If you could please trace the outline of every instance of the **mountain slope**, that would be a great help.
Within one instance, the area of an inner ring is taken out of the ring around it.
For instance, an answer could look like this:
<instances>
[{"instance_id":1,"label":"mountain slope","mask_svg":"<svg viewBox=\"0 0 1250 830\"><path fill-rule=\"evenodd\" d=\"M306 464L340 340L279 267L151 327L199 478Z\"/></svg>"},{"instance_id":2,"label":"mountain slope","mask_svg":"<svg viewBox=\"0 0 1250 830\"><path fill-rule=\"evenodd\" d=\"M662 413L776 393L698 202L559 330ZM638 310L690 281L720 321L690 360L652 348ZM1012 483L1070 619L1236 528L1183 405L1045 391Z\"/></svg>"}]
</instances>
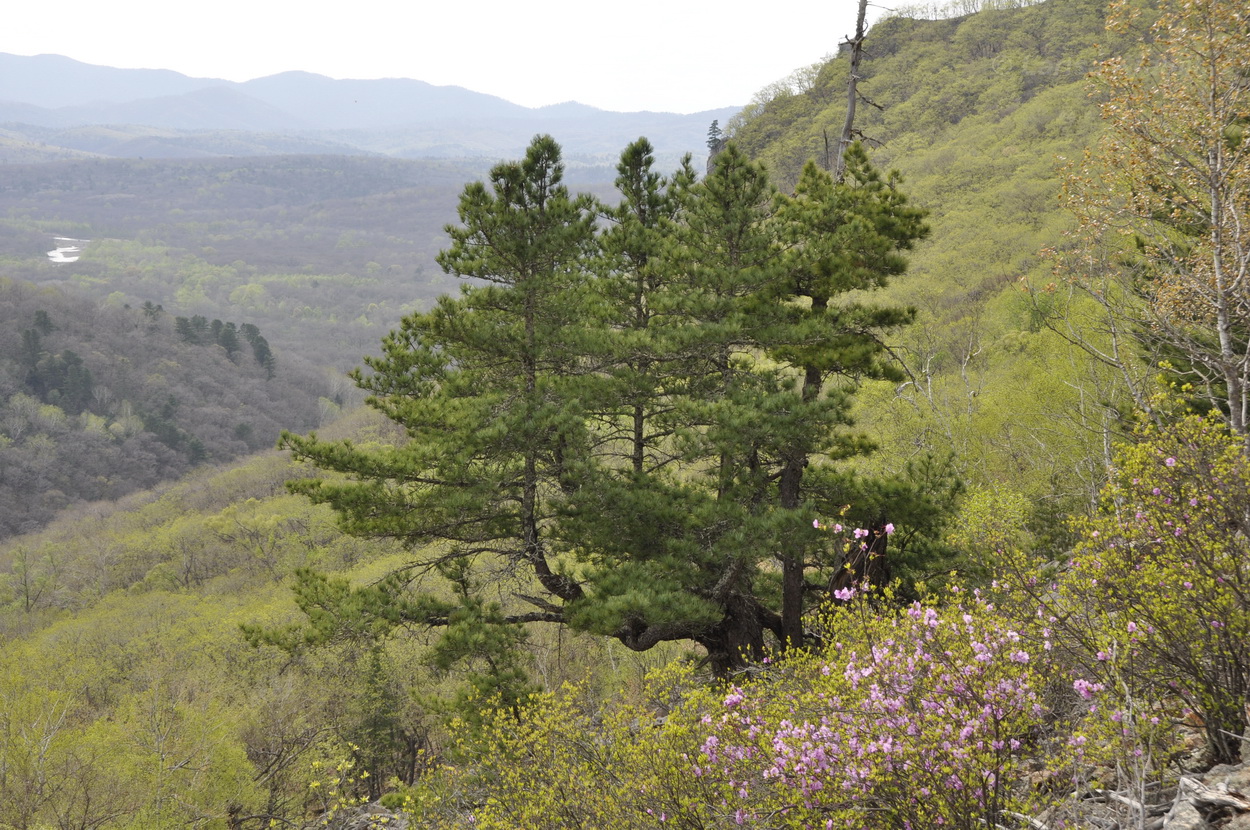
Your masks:
<instances>
[{"instance_id":1,"label":"mountain slope","mask_svg":"<svg viewBox=\"0 0 1250 830\"><path fill-rule=\"evenodd\" d=\"M287 72L246 82L240 85L241 91L276 108L281 108L310 126L322 129L372 129L427 122L466 119L494 119L533 116L534 110L513 104L495 96L476 93L459 86L436 86L422 81L409 79L337 80L308 72Z\"/></svg>"},{"instance_id":2,"label":"mountain slope","mask_svg":"<svg viewBox=\"0 0 1250 830\"><path fill-rule=\"evenodd\" d=\"M309 125L297 116L292 115L278 107L251 96L233 87L223 85L203 87L180 95L141 99L111 106L85 106L59 110L63 113L71 114L74 121L81 124L100 123L132 124L187 130L241 130L266 132L305 130Z\"/></svg>"},{"instance_id":3,"label":"mountain slope","mask_svg":"<svg viewBox=\"0 0 1250 830\"><path fill-rule=\"evenodd\" d=\"M1041 326L1039 313L1021 287L1022 277L1043 285L1054 279L1042 250L1061 244L1071 221L1058 202L1065 160L1079 158L1101 129L1098 111L1084 77L1100 60L1126 51L1135 34L1104 31L1105 4L1099 0L1052 0L1023 8L983 10L975 14L938 20L886 19L874 27L866 40L860 92L877 106L860 103L856 126L868 140L876 164L903 172L905 192L930 211L931 237L912 254L910 270L888 288L882 300L913 304L920 311L916 324L896 334L893 345L913 377L901 387L874 387L861 394L861 422L883 446L870 465L897 470L910 458L952 452L974 491L1022 493L1034 500L1032 523L1039 533L1060 533L1054 514L1090 505L1105 472L1105 449L1119 428L1114 380ZM735 139L768 164L783 187L790 187L807 158L824 159L826 138L832 147L844 121L848 58L842 56L822 66L807 89L773 90L747 107L729 128Z\"/></svg>"},{"instance_id":4,"label":"mountain slope","mask_svg":"<svg viewBox=\"0 0 1250 830\"><path fill-rule=\"evenodd\" d=\"M0 547L0 696L18 735L50 723L59 729L43 754L16 740L0 746L13 772L0 786L0 824L50 824L72 804L100 826L174 826L189 813L227 823L241 807L296 827L340 798L338 760L349 757L377 783L425 774L440 738L426 707L438 682L420 667L423 642L400 638L384 652L350 636L326 651L288 655L244 644L239 623L279 627L295 620L290 594L274 587L295 568L308 564L368 584L412 559L383 543L342 538L323 509L282 493L281 481L296 474L285 457L270 452L232 468L202 471L168 489L79 515ZM1082 508L1102 471L1100 418L1115 389L1042 329L1016 278L1050 273L1040 249L1062 243L1067 222L1057 200L1063 156L1074 157L1100 127L1081 77L1094 60L1120 47L1101 32L1098 2L1053 0L1039 6L938 21L889 20L873 29L863 91L886 109L864 108L860 126L877 141L876 161L905 171L905 190L930 210L933 238L914 252L911 272L888 288L883 301L917 305L920 319L890 342L912 373L908 383L862 389L859 419L882 446L869 467L895 469L923 454L953 452L973 491L956 530L969 550L989 551L1005 538L1060 550L1063 513ZM315 341L369 337L374 346L396 309L370 309L378 297L403 306L445 287L421 271L443 240L438 227L450 219L454 192L479 170L377 159L282 158L169 162L95 160L6 170L0 238L3 265L106 298L173 298L166 308L255 308L266 334L281 320ZM847 65L844 58L824 65L808 89L761 99L732 131L789 187L804 159L823 154L824 133L840 126ZM81 345L48 339L48 354L96 349L106 337L123 337L181 366L194 347L148 333L149 317L93 304ZM589 674L592 688L634 659L631 689L640 689L643 670L671 656L607 654L597 662L566 659L571 649L592 647L562 631L558 642L536 651L534 675L553 688L571 674ZM63 326L53 297L26 287L0 328L6 360L20 360L22 331L36 329L38 309ZM100 236L73 268L42 261L49 228ZM358 413L340 426L363 441L395 439L394 428ZM29 457L51 475L67 462L49 455L49 439L26 446ZM186 769L213 773L173 775L151 747L177 749ZM447 797L457 805L486 798L453 779ZM39 405L20 424L58 418ZM174 370L150 364L140 374L168 378ZM205 398L228 394L205 379Z\"/></svg>"},{"instance_id":5,"label":"mountain slope","mask_svg":"<svg viewBox=\"0 0 1250 830\"><path fill-rule=\"evenodd\" d=\"M281 429L314 427L320 415L319 397L332 394L326 379L297 359L273 355L261 333L235 322L202 320L202 333L186 334L172 316L151 303L142 310L98 305L54 290L0 278L0 538L40 527L59 511L80 502L113 499L176 477L203 462L221 463L273 444Z\"/></svg>"},{"instance_id":6,"label":"mountain slope","mask_svg":"<svg viewBox=\"0 0 1250 830\"><path fill-rule=\"evenodd\" d=\"M44 54L30 57L0 53L0 99L51 109L179 95L222 82L214 79L192 78L170 70L152 69L123 69L90 65L59 55Z\"/></svg>"}]
</instances>

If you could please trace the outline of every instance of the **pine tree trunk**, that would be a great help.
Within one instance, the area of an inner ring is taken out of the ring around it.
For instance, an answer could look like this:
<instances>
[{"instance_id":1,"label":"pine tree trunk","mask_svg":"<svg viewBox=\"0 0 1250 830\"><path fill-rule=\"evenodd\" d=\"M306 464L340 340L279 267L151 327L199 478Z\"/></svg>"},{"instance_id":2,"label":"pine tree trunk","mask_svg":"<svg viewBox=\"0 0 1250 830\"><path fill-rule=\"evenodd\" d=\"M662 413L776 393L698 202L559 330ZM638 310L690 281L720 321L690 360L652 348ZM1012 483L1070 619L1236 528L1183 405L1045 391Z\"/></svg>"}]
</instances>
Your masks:
<instances>
[{"instance_id":1,"label":"pine tree trunk","mask_svg":"<svg viewBox=\"0 0 1250 830\"><path fill-rule=\"evenodd\" d=\"M727 679L762 660L766 656L765 631L779 627L779 620L767 612L754 597L736 593L728 598L725 617L712 629L694 639L707 650L709 663L715 676L719 679Z\"/></svg>"}]
</instances>

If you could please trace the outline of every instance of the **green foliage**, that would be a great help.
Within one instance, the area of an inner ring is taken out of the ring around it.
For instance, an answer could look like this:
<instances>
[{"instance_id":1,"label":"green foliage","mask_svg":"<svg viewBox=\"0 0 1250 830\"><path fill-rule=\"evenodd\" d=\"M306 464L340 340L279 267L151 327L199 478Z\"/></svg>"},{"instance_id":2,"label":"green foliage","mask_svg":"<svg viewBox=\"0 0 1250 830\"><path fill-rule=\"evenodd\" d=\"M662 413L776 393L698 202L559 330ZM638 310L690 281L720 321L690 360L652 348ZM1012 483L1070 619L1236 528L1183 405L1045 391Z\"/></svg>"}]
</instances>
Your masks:
<instances>
[{"instance_id":1,"label":"green foliage","mask_svg":"<svg viewBox=\"0 0 1250 830\"><path fill-rule=\"evenodd\" d=\"M1204 407L1220 409L1235 432L1247 435L1250 407L1250 378L1245 363L1250 312L1240 279L1250 265L1250 238L1245 219L1250 207L1250 154L1240 137L1250 109L1245 80L1250 67L1243 11L1218 2L1161 3L1148 14L1128 3L1113 3L1110 30L1137 35L1140 41L1129 57L1105 61L1096 74L1106 132L1069 174L1064 201L1080 221L1075 243L1055 255L1068 288L1099 310L1097 338L1080 331L1068 334L1095 358L1119 370L1142 412L1151 413L1152 382L1157 369L1187 385L1187 393Z\"/></svg>"},{"instance_id":2,"label":"green foliage","mask_svg":"<svg viewBox=\"0 0 1250 830\"><path fill-rule=\"evenodd\" d=\"M212 622L225 609L163 599L143 605L129 602L129 627L111 624L106 632L99 626L109 615L55 626L37 639L8 644L0 656L6 680L18 685L0 688L6 740L0 742L6 768L20 772L0 780L1 801L21 815L7 814L4 820L16 827L78 821L90 826L141 828L167 826L193 815L207 826L225 826L226 813L237 808L250 813L260 802L244 747L232 736L233 722L226 695L203 694L205 673L189 673L187 655L207 646L218 660L228 659L230 648L220 648L223 621ZM164 661L151 659L158 642L173 651ZM188 616L187 622L171 627L168 622L174 610ZM21 664L38 674L24 675L14 669ZM134 668L141 659L146 669L134 677ZM33 707L23 702L23 696L40 703Z\"/></svg>"},{"instance_id":3,"label":"green foliage","mask_svg":"<svg viewBox=\"0 0 1250 830\"><path fill-rule=\"evenodd\" d=\"M338 787L344 798L376 798L395 781L410 783L429 764L430 730L413 693L437 696L438 682L415 658L421 646L375 654L346 640L311 656L249 646L238 634L243 622L279 629L299 612L286 592L275 592L273 580L308 562L336 570L373 557L393 568L395 550L341 537L327 511L281 491L281 482L294 473L286 461L270 453L232 470L200 474L182 483L64 522L0 551L0 739L0 764L12 772L0 782L0 822L14 826L166 827L192 820L206 827L267 826L270 820L300 823L322 807L318 792L330 784L317 772L348 759L358 770ZM374 572L344 571L360 583Z\"/></svg>"},{"instance_id":4,"label":"green foliage","mask_svg":"<svg viewBox=\"0 0 1250 830\"><path fill-rule=\"evenodd\" d=\"M1049 615L1081 645L1081 660L1088 679L1114 688L1123 682L1137 696L1147 697L1161 684L1200 717L1207 735L1210 761L1236 764L1241 752L1241 736L1247 727L1245 708L1250 691L1250 607L1247 603L1247 504L1250 500L1250 466L1239 437L1229 434L1217 417L1186 416L1164 429L1144 427L1137 444L1121 451L1113 478L1105 492L1102 512L1080 525L1081 538Z\"/></svg>"},{"instance_id":5,"label":"green foliage","mask_svg":"<svg viewBox=\"0 0 1250 830\"><path fill-rule=\"evenodd\" d=\"M255 326L219 325L223 337L235 336L237 353L248 336L259 365L235 365L222 348L193 348L189 342L211 342L211 326L204 317L171 319L153 304L152 311L103 308L53 289L39 289L27 284L0 281L0 353L14 358L0 362L0 498L7 508L0 512L0 537L39 528L58 511L81 503L117 498L184 473L204 460L225 461L272 444L282 427L316 425L318 392L331 392L323 377L294 365L279 373L271 351Z\"/></svg>"},{"instance_id":6,"label":"green foliage","mask_svg":"<svg viewBox=\"0 0 1250 830\"><path fill-rule=\"evenodd\" d=\"M1105 450L1128 429L1121 416L1132 404L1118 376L1045 329L1019 287L1022 276L1041 286L1052 280L1050 263L1038 254L1060 241L1073 222L1059 206L1062 159L1078 158L1102 127L1083 78L1098 62L1128 49L1133 34L1103 30L1104 4L1080 1L993 8L949 19L921 20L892 16L876 24L866 38L859 91L876 106L860 106L855 127L866 137L873 163L902 171L913 203L929 208L930 237L910 256L910 268L881 292L881 302L915 306L915 322L886 341L909 372L905 381L865 385L857 394L854 416L864 432L888 450L848 462L866 473L899 475L908 459L953 452L959 476L972 485L1018 490L1036 504L1035 543L1058 555L1066 541L1047 532L1063 525L1045 518L1082 510L1095 500L1109 456ZM824 159L845 116L848 57L842 53L823 64L806 85L791 84L787 93L747 108L726 132L755 158L765 161L781 188L795 187L809 158Z\"/></svg>"},{"instance_id":7,"label":"green foliage","mask_svg":"<svg viewBox=\"0 0 1250 830\"><path fill-rule=\"evenodd\" d=\"M461 664L467 666L466 685L459 690L450 705L428 704L435 708L443 708L455 713L468 724L477 724L488 714L483 705L508 711L515 717L528 696L536 690L530 680L523 646L527 637L525 629L507 619L499 603L487 603L476 595L472 576L465 560L456 560L444 566L443 571L453 585L458 606L449 609L446 623L426 658L438 677L444 676Z\"/></svg>"},{"instance_id":8,"label":"green foliage","mask_svg":"<svg viewBox=\"0 0 1250 830\"><path fill-rule=\"evenodd\" d=\"M638 701L615 698L595 706L577 686L531 698L518 719L499 713L457 741L454 764L405 793L404 810L425 827L639 828L665 826L849 827L948 826L973 828L1035 810L1058 797L1017 786L1020 774L1040 764L1057 771L1072 754L1046 742L1045 667L1008 620L983 601L954 596L949 607L917 604L902 612L884 612L859 598L824 617L825 650L815 654L795 654L744 686L709 688L679 665L651 675Z\"/></svg>"},{"instance_id":9,"label":"green foliage","mask_svg":"<svg viewBox=\"0 0 1250 830\"><path fill-rule=\"evenodd\" d=\"M1004 826L1065 795L1114 788L1145 804L1188 722L1207 730L1211 760L1234 760L1246 702L1245 465L1236 441L1211 420L1183 419L1123 452L1102 513L1072 531L1064 519L1097 492L1129 409L1117 378L1063 346L1044 325L1061 308L1086 327L1091 306L1017 291L1017 277L1050 277L1036 251L1060 238L1053 156L1075 154L1097 126L1078 77L1126 36L1096 32L1100 9L1083 0L934 21L887 20L872 33L864 91L887 108L861 122L931 210L927 218L856 148L845 188L806 162L844 99L845 65L835 59L761 95L703 182L688 165L661 177L645 140L623 152L613 208L568 193L550 140L466 191L443 265L473 285L408 317L359 379L390 422L362 418L288 444L329 471L322 474L272 456L89 512L0 550L0 825L133 827L306 825L381 796L425 826L652 828L658 826ZM227 334L240 306L278 340L294 324L348 360L401 315L386 299L399 275L435 290L408 258L431 239L392 248L375 201L314 202L303 217L341 210L377 227L262 232L265 210L98 243L77 281L114 298L90 314L90 347L63 296L5 282L5 300L20 311L0 337L18 375L0 379L0 486L41 495L4 518L44 516L73 499L65 469L106 497L125 492L82 448L103 446L140 468L169 467L201 437L205 452L264 445L267 426L240 419L229 390L282 383L257 323ZM842 580L865 576L842 536L812 528L812 518L863 529L900 587L865 603ZM742 687L713 686L684 666L641 683L639 667L671 662L677 650L628 653L667 640L701 643L719 672L751 667ZM337 162L289 160L247 171L212 169L199 199L263 192L256 178L327 169ZM899 611L899 599L1018 565L994 609L964 593ZM289 251L305 236L346 263L319 275L279 252L254 261L240 239ZM133 387L122 387L124 361L97 358L114 335L148 344ZM225 419L204 430L182 420L201 401L227 402ZM338 508L355 539L338 533L330 509L275 491L296 475L296 489ZM323 388L308 423L339 413L345 392ZM1081 825L1074 797L1045 821ZM817 618L809 599L836 590L839 606ZM782 197L743 148L767 160ZM344 336L327 336L334 317L355 320ZM217 352L210 370L190 361L192 352ZM1235 152L1241 134L1226 124L1220 139ZM570 675L592 680L546 695ZM365 250L376 266L345 264ZM1032 556L1057 560L1038 574Z\"/></svg>"},{"instance_id":10,"label":"green foliage","mask_svg":"<svg viewBox=\"0 0 1250 830\"><path fill-rule=\"evenodd\" d=\"M670 821L678 826L704 826L723 811L713 806L718 790L690 775L690 764L700 738L699 713L715 701L709 690L699 690L686 669L673 668L649 677L644 700L596 710L583 689L571 686L529 699L519 719L499 709L474 730L464 724L454 730L457 740L453 756L461 762L407 792L403 810L429 828L460 827L467 822L487 828L649 828Z\"/></svg>"},{"instance_id":11,"label":"green foliage","mask_svg":"<svg viewBox=\"0 0 1250 830\"><path fill-rule=\"evenodd\" d=\"M1005 490L997 491L982 487L974 490L962 502L960 514L953 523L958 528L962 538L954 540L971 551L990 557L994 551L1011 553L1034 549L1027 525L1032 506L1026 497L1019 493Z\"/></svg>"},{"instance_id":12,"label":"green foliage","mask_svg":"<svg viewBox=\"0 0 1250 830\"><path fill-rule=\"evenodd\" d=\"M653 173L651 146L642 139L625 150L618 170L622 204L603 211L611 223L597 238L589 197L571 197L563 185L559 148L540 135L520 162L497 165L486 183L466 186L450 248L439 257L446 270L478 281L424 314L411 316L384 341L384 357L366 360L373 373L356 375L371 404L406 429L405 444L373 447L285 435L284 445L323 468L348 475L295 482L291 489L337 508L349 533L395 537L422 551L420 562L468 586L467 567L501 568L515 595L540 610L524 614L496 612L462 599L473 620L564 622L614 637L637 651L668 640L694 640L721 674L764 656L766 629L789 648L803 645L804 571L819 566L811 520L818 506L850 500L828 475L818 502L804 480L868 446L846 432L850 395L864 378L898 378L879 335L910 320L908 309L871 306L857 298L904 270L903 251L924 234L923 213L908 205L895 177L880 177L855 147L845 185L812 167L797 197L778 200L763 169L730 143L702 182L685 165L670 180ZM769 559L783 566L779 603ZM919 509L911 534L926 534ZM426 623L448 624L441 608Z\"/></svg>"}]
</instances>

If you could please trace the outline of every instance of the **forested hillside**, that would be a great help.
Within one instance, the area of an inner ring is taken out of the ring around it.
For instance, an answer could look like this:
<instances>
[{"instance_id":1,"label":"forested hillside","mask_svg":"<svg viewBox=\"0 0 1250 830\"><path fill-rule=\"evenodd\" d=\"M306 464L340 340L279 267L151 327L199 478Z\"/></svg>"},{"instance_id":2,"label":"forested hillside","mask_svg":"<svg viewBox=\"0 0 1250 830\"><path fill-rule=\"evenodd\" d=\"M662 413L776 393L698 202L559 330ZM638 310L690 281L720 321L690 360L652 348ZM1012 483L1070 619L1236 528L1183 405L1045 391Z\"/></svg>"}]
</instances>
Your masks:
<instances>
[{"instance_id":1,"label":"forested hillside","mask_svg":"<svg viewBox=\"0 0 1250 830\"><path fill-rule=\"evenodd\" d=\"M710 142L712 164L664 166L643 138L623 148L612 186L579 187L554 137L535 136L524 156L460 178L444 235L380 209L419 200L430 167L315 157L241 166L187 162L99 167L103 181L147 175L158 215L103 209L64 229L94 168L21 169L37 199L9 190L8 239L37 247L40 232L91 238L79 263L55 266L14 255L5 264L95 295L94 317L77 318L65 296L13 282L14 323L0 330L12 389L1 451L49 452L73 429L124 438L125 413L96 407L166 384L196 354L230 376L205 401L283 381L285 342L330 365L361 364L353 379L369 403L334 421L334 394L273 450L73 513L0 545L0 828L67 828L638 828L1197 828L1244 820L1250 692L1250 346L1250 221L1250 44L1240 3L1051 1L932 19L886 18L865 38L855 142L831 173L847 95L848 53L774 84ZM86 357L106 332L153 346L140 392ZM314 306L326 268L303 265L301 251L334 257L358 295ZM256 446L213 409L203 419L224 454ZM246 247L265 234L289 243L280 261ZM406 254L362 265L354 240ZM220 211L179 188L223 196ZM418 247L439 266L413 273Z\"/></svg>"},{"instance_id":2,"label":"forested hillside","mask_svg":"<svg viewBox=\"0 0 1250 830\"><path fill-rule=\"evenodd\" d=\"M301 825L337 805L348 777L374 799L393 788L395 781L414 782L435 766L448 739L442 712L482 666L455 660L440 668L430 664L422 636L380 651L365 637L351 636L295 659L277 647L249 645L240 626L283 626L299 614L287 584L300 569L315 568L366 585L407 559L399 544L350 538L338 531L330 511L284 491L283 481L309 472L272 450L218 469L203 466L180 482L65 515L50 527L4 545L0 593L0 754L4 764L0 826L83 826L164 828L185 824L226 827L229 815L246 827L265 827L272 820ZM636 657L594 639L553 632L532 637L527 668L549 686L582 676L586 665L598 666L602 690L641 683L643 673L673 656L668 651ZM323 434L372 442L397 440L396 429L360 410Z\"/></svg>"},{"instance_id":3,"label":"forested hillside","mask_svg":"<svg viewBox=\"0 0 1250 830\"><path fill-rule=\"evenodd\" d=\"M1067 166L1080 158L1102 129L1096 92L1087 77L1100 60L1129 51L1136 32L1109 32L1102 23L1107 9L1101 2L1066 0L935 20L888 18L873 28L866 42L859 91L870 103L860 103L856 124L877 163L901 171L906 192L929 211L930 237L913 255L908 272L885 289L883 297L917 307L918 319L892 340L910 374L907 384L866 390L857 413L885 448L868 463L895 470L908 457L928 451L953 452L965 480L1005 503L1024 495L1031 504L1033 532L1047 534L1056 516L1088 509L1103 481L1111 438L1125 429L1113 377L1045 328L1047 311L1059 298L1029 296L1024 287L1052 283L1054 262L1045 251L1064 247L1075 218L1059 202ZM729 130L736 140L766 163L785 187L809 157L820 158L841 128L846 106L847 60L826 63L817 73L764 90Z\"/></svg>"},{"instance_id":4,"label":"forested hillside","mask_svg":"<svg viewBox=\"0 0 1250 830\"><path fill-rule=\"evenodd\" d=\"M177 318L150 302L140 308L102 306L58 290L5 279L0 282L0 490L0 537L37 529L62 510L75 505L118 498L177 478L199 464L223 464L273 444L280 430L298 425L313 426L344 402L334 403L331 379L302 360L274 354L260 330L251 322Z\"/></svg>"}]
</instances>

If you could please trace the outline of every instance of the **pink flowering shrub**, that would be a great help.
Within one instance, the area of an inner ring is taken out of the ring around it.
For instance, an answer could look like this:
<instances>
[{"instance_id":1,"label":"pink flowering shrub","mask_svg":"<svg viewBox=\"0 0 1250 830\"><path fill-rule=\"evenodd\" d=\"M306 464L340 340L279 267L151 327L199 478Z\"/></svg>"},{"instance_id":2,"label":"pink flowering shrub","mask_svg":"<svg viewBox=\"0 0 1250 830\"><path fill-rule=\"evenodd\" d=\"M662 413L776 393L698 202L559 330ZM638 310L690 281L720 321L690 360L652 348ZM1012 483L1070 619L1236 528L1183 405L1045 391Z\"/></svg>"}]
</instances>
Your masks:
<instances>
[{"instance_id":1,"label":"pink flowering shrub","mask_svg":"<svg viewBox=\"0 0 1250 830\"><path fill-rule=\"evenodd\" d=\"M726 810L737 824L815 828L978 828L1013 823L1006 814L1027 811L1019 778L1037 731L1047 714L1040 702L1037 658L992 606L973 597L940 609L917 603L895 614L871 607L861 598L831 612L826 633L829 640L825 655L789 659L768 681L730 690L718 716L707 716L708 728L696 774L722 776L727 783Z\"/></svg>"}]
</instances>

